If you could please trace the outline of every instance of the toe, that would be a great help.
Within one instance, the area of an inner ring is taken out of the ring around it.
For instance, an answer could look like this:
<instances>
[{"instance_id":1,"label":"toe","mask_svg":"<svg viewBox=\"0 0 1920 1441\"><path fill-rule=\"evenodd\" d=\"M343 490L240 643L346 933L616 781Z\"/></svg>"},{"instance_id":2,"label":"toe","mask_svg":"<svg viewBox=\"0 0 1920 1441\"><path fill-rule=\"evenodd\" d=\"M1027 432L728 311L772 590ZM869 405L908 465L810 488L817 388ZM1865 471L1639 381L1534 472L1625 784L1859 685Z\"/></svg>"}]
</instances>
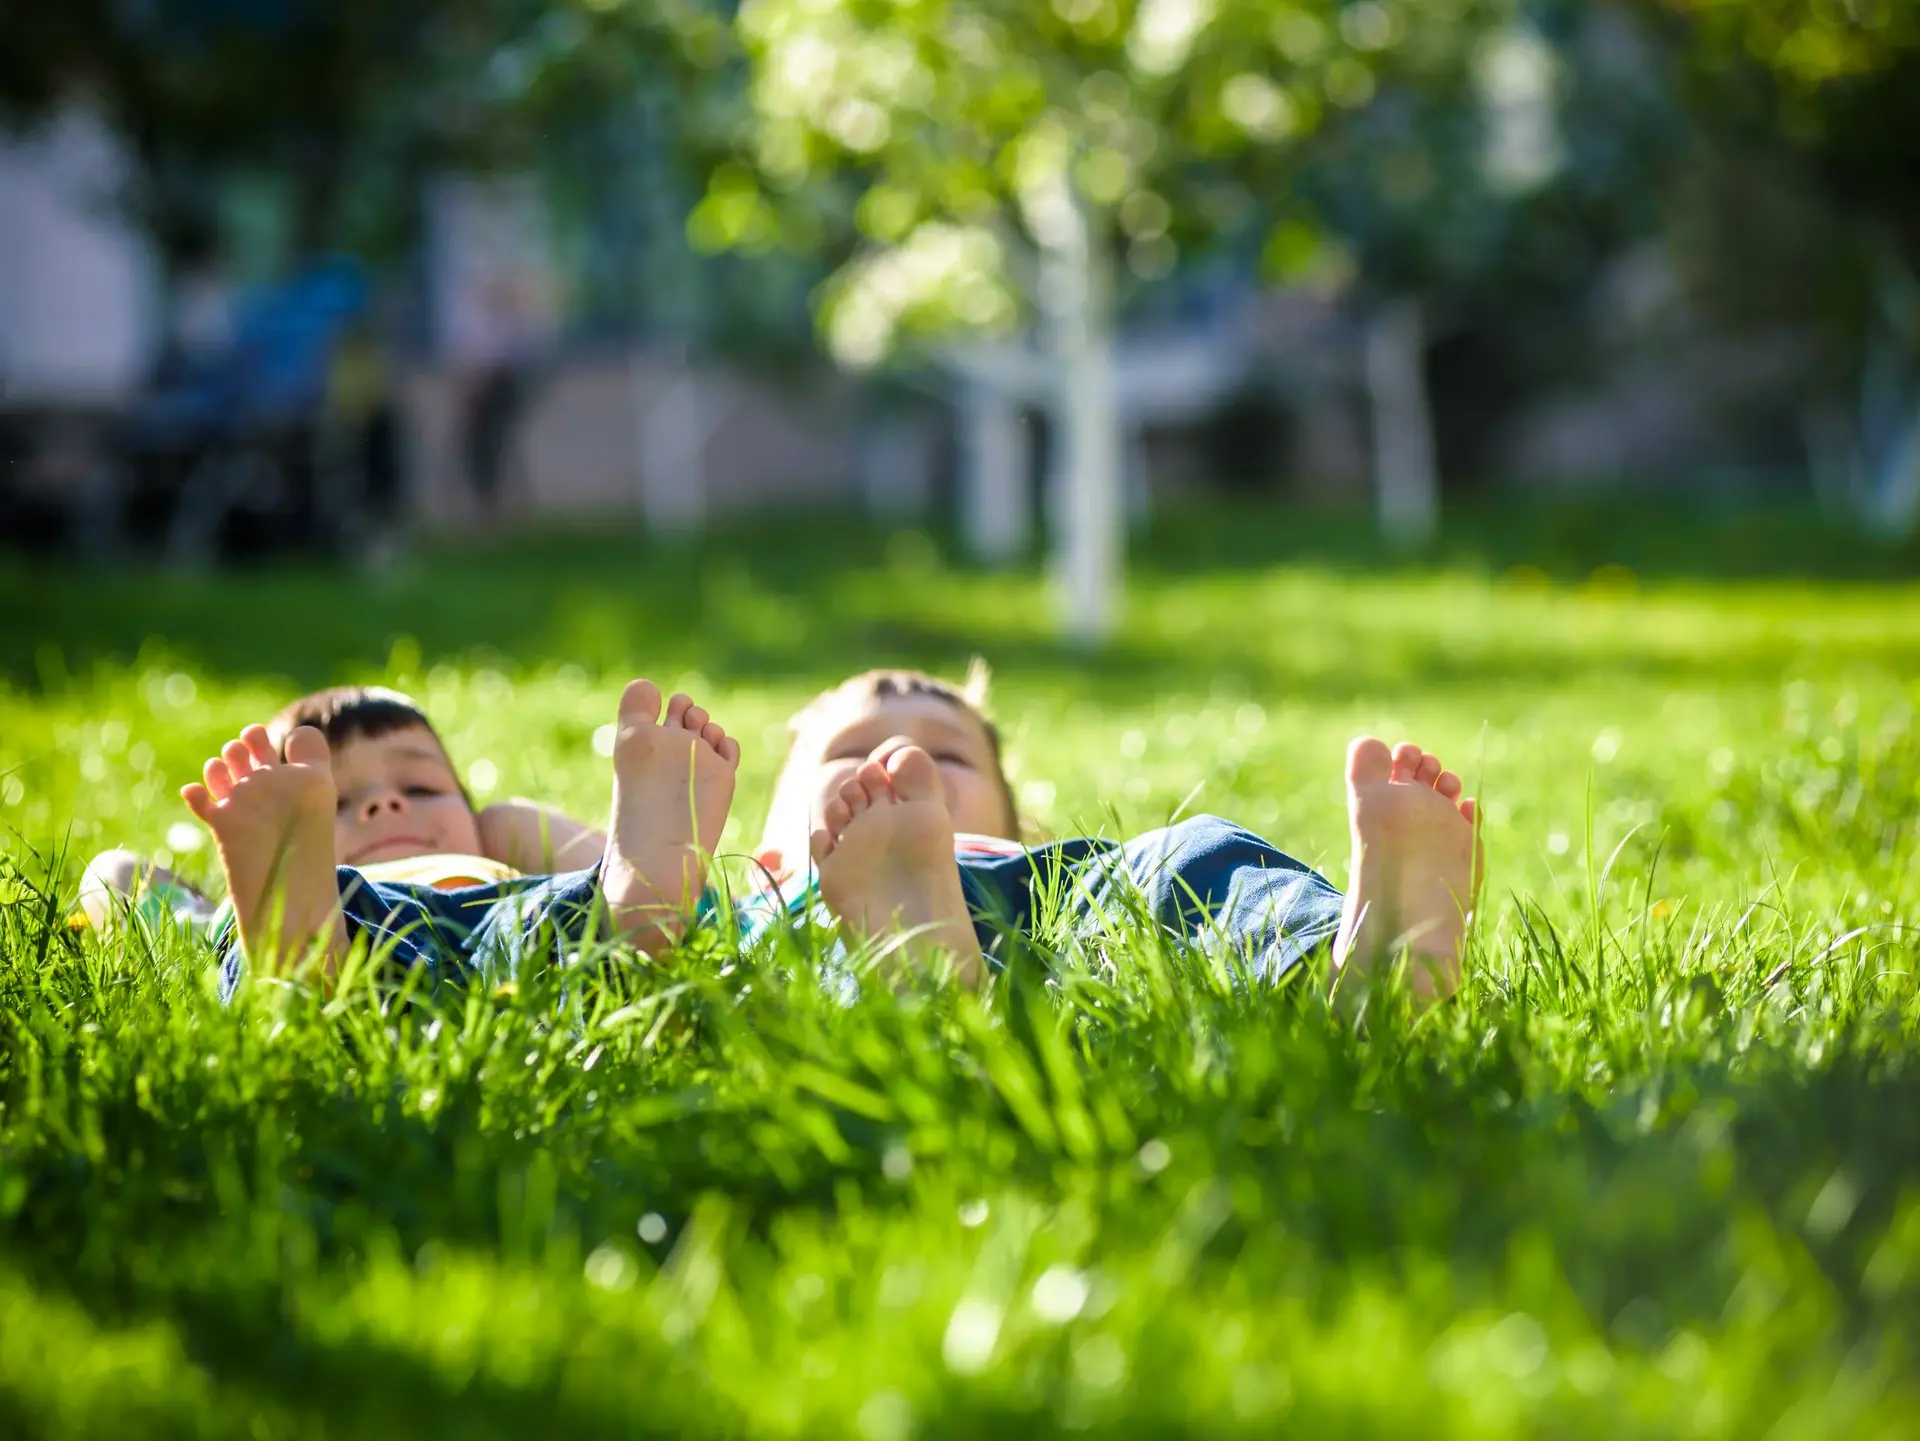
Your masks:
<instances>
[{"instance_id":1,"label":"toe","mask_svg":"<svg viewBox=\"0 0 1920 1441\"><path fill-rule=\"evenodd\" d=\"M719 723L710 721L703 725L700 731L700 736L709 746L717 751L726 738L726 734L723 728Z\"/></svg>"},{"instance_id":2,"label":"toe","mask_svg":"<svg viewBox=\"0 0 1920 1441\"><path fill-rule=\"evenodd\" d=\"M214 813L215 803L207 787L199 783L189 783L181 788L180 793L182 799L192 813L204 823L210 823Z\"/></svg>"},{"instance_id":3,"label":"toe","mask_svg":"<svg viewBox=\"0 0 1920 1441\"><path fill-rule=\"evenodd\" d=\"M810 851L815 865L823 864L832 853L835 843L832 833L824 828L813 830L810 837Z\"/></svg>"},{"instance_id":4,"label":"toe","mask_svg":"<svg viewBox=\"0 0 1920 1441\"><path fill-rule=\"evenodd\" d=\"M889 803L895 799L886 767L870 759L862 765L856 773L856 779L865 789L872 804Z\"/></svg>"},{"instance_id":5,"label":"toe","mask_svg":"<svg viewBox=\"0 0 1920 1441\"><path fill-rule=\"evenodd\" d=\"M1428 753L1423 756L1416 769L1415 776L1415 783L1431 788L1435 785L1443 769L1442 764L1438 757Z\"/></svg>"},{"instance_id":6,"label":"toe","mask_svg":"<svg viewBox=\"0 0 1920 1441\"><path fill-rule=\"evenodd\" d=\"M203 768L203 780L206 788L215 802L222 802L232 793L233 779L224 759L217 756L208 760Z\"/></svg>"},{"instance_id":7,"label":"toe","mask_svg":"<svg viewBox=\"0 0 1920 1441\"><path fill-rule=\"evenodd\" d=\"M1467 798L1460 801L1459 806L1459 811L1463 818L1472 823L1476 822L1477 812L1476 801L1472 798Z\"/></svg>"},{"instance_id":8,"label":"toe","mask_svg":"<svg viewBox=\"0 0 1920 1441\"><path fill-rule=\"evenodd\" d=\"M740 760L741 753L738 741L728 735L715 745L715 749L722 759L732 766L737 766Z\"/></svg>"},{"instance_id":9,"label":"toe","mask_svg":"<svg viewBox=\"0 0 1920 1441\"><path fill-rule=\"evenodd\" d=\"M1353 785L1384 782L1389 778L1393 758L1386 744L1375 737L1360 737L1351 742L1347 757L1347 780Z\"/></svg>"},{"instance_id":10,"label":"toe","mask_svg":"<svg viewBox=\"0 0 1920 1441\"><path fill-rule=\"evenodd\" d=\"M893 751L887 760L886 769L895 792L902 801L915 802L937 799L943 797L943 786L937 765L925 750L918 746L907 745Z\"/></svg>"},{"instance_id":11,"label":"toe","mask_svg":"<svg viewBox=\"0 0 1920 1441\"><path fill-rule=\"evenodd\" d=\"M829 837L836 837L843 832L852 820L852 808L842 799L836 798L829 801L822 815L822 828Z\"/></svg>"},{"instance_id":12,"label":"toe","mask_svg":"<svg viewBox=\"0 0 1920 1441\"><path fill-rule=\"evenodd\" d=\"M841 802L846 805L851 815L856 816L865 811L871 802L867 788L857 776L842 784L839 794Z\"/></svg>"},{"instance_id":13,"label":"toe","mask_svg":"<svg viewBox=\"0 0 1920 1441\"><path fill-rule=\"evenodd\" d=\"M277 764L279 759L270 736L264 726L255 724L245 727L240 734L240 741L246 748L254 764L259 767L267 767Z\"/></svg>"},{"instance_id":14,"label":"toe","mask_svg":"<svg viewBox=\"0 0 1920 1441\"><path fill-rule=\"evenodd\" d=\"M227 743L222 749L222 756L232 779L236 783L250 775L256 767L246 745L241 741L236 739Z\"/></svg>"},{"instance_id":15,"label":"toe","mask_svg":"<svg viewBox=\"0 0 1920 1441\"><path fill-rule=\"evenodd\" d=\"M635 679L626 686L620 698L618 712L620 721L631 724L655 724L660 716L661 694L658 686L646 679Z\"/></svg>"},{"instance_id":16,"label":"toe","mask_svg":"<svg viewBox=\"0 0 1920 1441\"><path fill-rule=\"evenodd\" d=\"M286 762L293 764L330 769L331 760L330 747L325 735L320 729L310 726L300 726L288 735L285 745Z\"/></svg>"},{"instance_id":17,"label":"toe","mask_svg":"<svg viewBox=\"0 0 1920 1441\"><path fill-rule=\"evenodd\" d=\"M1424 756L1422 749L1414 743L1403 742L1394 747L1392 754L1392 767L1390 779L1397 783L1408 783L1412 781Z\"/></svg>"},{"instance_id":18,"label":"toe","mask_svg":"<svg viewBox=\"0 0 1920 1441\"><path fill-rule=\"evenodd\" d=\"M891 758L897 751L916 744L911 738L903 735L894 735L882 742L871 751L868 758L868 762L886 769Z\"/></svg>"},{"instance_id":19,"label":"toe","mask_svg":"<svg viewBox=\"0 0 1920 1441\"><path fill-rule=\"evenodd\" d=\"M1457 802L1461 797L1463 786L1461 779L1457 774L1448 770L1443 770L1434 783L1434 789L1446 799Z\"/></svg>"},{"instance_id":20,"label":"toe","mask_svg":"<svg viewBox=\"0 0 1920 1441\"><path fill-rule=\"evenodd\" d=\"M670 728L682 725L684 718L693 706L692 698L684 693L675 693L667 702L663 724Z\"/></svg>"},{"instance_id":21,"label":"toe","mask_svg":"<svg viewBox=\"0 0 1920 1441\"><path fill-rule=\"evenodd\" d=\"M682 728L697 735L703 731L711 722L711 712L696 704L690 704L680 717L679 723Z\"/></svg>"}]
</instances>

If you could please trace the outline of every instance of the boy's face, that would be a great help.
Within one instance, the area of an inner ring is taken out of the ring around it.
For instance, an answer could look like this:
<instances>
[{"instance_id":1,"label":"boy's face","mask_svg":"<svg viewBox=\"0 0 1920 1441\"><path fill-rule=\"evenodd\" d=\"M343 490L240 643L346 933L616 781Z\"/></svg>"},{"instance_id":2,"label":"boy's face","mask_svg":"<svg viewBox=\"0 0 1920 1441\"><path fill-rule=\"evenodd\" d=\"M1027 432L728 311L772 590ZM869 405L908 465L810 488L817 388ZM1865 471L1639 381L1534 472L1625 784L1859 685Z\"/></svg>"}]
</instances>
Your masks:
<instances>
[{"instance_id":1,"label":"boy's face","mask_svg":"<svg viewBox=\"0 0 1920 1441\"><path fill-rule=\"evenodd\" d=\"M956 832L1012 838L1017 825L1002 791L992 744L979 722L955 705L934 695L879 696L839 715L837 727L825 738L812 815L817 817L869 755L889 739L902 736L928 752L938 765Z\"/></svg>"},{"instance_id":2,"label":"boy's face","mask_svg":"<svg viewBox=\"0 0 1920 1441\"><path fill-rule=\"evenodd\" d=\"M435 854L477 855L482 852L477 820L436 737L424 727L411 726L376 737L353 737L334 749L332 766L338 797L335 825L335 856L338 864L358 866Z\"/></svg>"}]
</instances>

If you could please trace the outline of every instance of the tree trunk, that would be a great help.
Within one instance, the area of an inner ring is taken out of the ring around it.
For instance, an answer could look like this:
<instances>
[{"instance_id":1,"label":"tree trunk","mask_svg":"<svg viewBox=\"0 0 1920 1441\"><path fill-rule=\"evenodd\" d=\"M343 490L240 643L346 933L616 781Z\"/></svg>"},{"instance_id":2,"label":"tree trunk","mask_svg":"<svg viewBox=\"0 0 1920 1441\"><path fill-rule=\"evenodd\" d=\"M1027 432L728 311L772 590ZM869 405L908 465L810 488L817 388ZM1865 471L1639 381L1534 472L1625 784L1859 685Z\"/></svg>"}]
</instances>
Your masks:
<instances>
[{"instance_id":1,"label":"tree trunk","mask_svg":"<svg viewBox=\"0 0 1920 1441\"><path fill-rule=\"evenodd\" d=\"M989 564L1005 564L1017 559L1029 548L1031 527L1029 492L1030 447L1019 405L1009 393L980 378L962 381L960 407L960 526L964 545L971 557Z\"/></svg>"},{"instance_id":2,"label":"tree trunk","mask_svg":"<svg viewBox=\"0 0 1920 1441\"><path fill-rule=\"evenodd\" d=\"M1863 519L1870 531L1898 540L1911 534L1920 518L1920 363L1916 363L1916 317L1920 315L1920 288L1897 255L1888 250L1874 272L1875 311L1860 383L1859 445L1865 486Z\"/></svg>"},{"instance_id":3,"label":"tree trunk","mask_svg":"<svg viewBox=\"0 0 1920 1441\"><path fill-rule=\"evenodd\" d=\"M1829 423L1821 447L1827 454L1814 456L1816 477L1840 463L1845 467L1854 512L1865 531L1885 538L1904 539L1920 524L1920 284L1890 237L1870 231L1868 235L1874 305L1870 314L1856 396L1857 413L1850 427L1843 418Z\"/></svg>"},{"instance_id":4,"label":"tree trunk","mask_svg":"<svg viewBox=\"0 0 1920 1441\"><path fill-rule=\"evenodd\" d=\"M1909 383L1891 390L1876 385L1872 366L1864 380L1857 421L1843 405L1812 405L1803 412L1802 429L1816 499L1827 516L1855 524L1871 534L1897 540L1909 536L1920 522L1920 386Z\"/></svg>"},{"instance_id":5,"label":"tree trunk","mask_svg":"<svg viewBox=\"0 0 1920 1441\"><path fill-rule=\"evenodd\" d=\"M1920 519L1920 395L1908 394L1904 415L1894 435L1888 440L1870 471L1869 524L1878 535L1901 540L1911 535Z\"/></svg>"},{"instance_id":6,"label":"tree trunk","mask_svg":"<svg viewBox=\"0 0 1920 1441\"><path fill-rule=\"evenodd\" d=\"M1862 512L1860 460L1854 426L1845 406L1829 401L1811 403L1801 409L1801 436L1807 455L1812 490L1820 511L1831 520L1848 522Z\"/></svg>"},{"instance_id":7,"label":"tree trunk","mask_svg":"<svg viewBox=\"0 0 1920 1441\"><path fill-rule=\"evenodd\" d=\"M923 523L931 506L931 479L921 432L908 415L884 412L868 418L859 448L862 493L868 514L890 524Z\"/></svg>"},{"instance_id":8,"label":"tree trunk","mask_svg":"<svg viewBox=\"0 0 1920 1441\"><path fill-rule=\"evenodd\" d=\"M637 352L630 362L630 381L633 391L640 505L643 522L651 533L681 536L699 532L707 521L707 445L718 419L701 394L700 378L683 348L665 382L655 391L648 384L647 368Z\"/></svg>"},{"instance_id":9,"label":"tree trunk","mask_svg":"<svg viewBox=\"0 0 1920 1441\"><path fill-rule=\"evenodd\" d=\"M1383 535L1395 547L1412 549L1430 542L1437 530L1439 515L1439 484L1430 401L1425 371L1425 328L1420 302L1408 299L1386 302L1370 317L1365 338L1365 370L1370 402L1378 515Z\"/></svg>"},{"instance_id":10,"label":"tree trunk","mask_svg":"<svg viewBox=\"0 0 1920 1441\"><path fill-rule=\"evenodd\" d=\"M1049 318L1049 344L1058 370L1057 443L1054 466L1055 574L1061 600L1064 634L1077 645L1098 646L1110 636L1117 622L1123 574L1125 527L1120 425L1113 371L1112 304L1105 236L1078 199L1062 207L1062 222L1043 240L1041 298Z\"/></svg>"}]
</instances>

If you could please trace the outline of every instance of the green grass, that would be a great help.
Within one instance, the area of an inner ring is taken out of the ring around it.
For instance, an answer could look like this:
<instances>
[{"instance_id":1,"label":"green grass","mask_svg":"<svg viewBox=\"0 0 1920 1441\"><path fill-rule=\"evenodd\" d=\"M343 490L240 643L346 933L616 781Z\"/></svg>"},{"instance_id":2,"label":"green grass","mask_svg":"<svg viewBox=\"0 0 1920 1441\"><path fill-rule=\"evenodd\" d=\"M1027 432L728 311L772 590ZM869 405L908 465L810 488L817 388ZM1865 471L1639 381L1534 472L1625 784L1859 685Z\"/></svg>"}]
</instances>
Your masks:
<instances>
[{"instance_id":1,"label":"green grass","mask_svg":"<svg viewBox=\"0 0 1920 1441\"><path fill-rule=\"evenodd\" d=\"M876 1440L1077 1430L1228 1435L1855 1437L1920 1435L1920 720L1920 566L1789 520L1558 514L1474 519L1420 566L1384 568L1345 522L1196 515L1155 535L1111 653L1077 658L1051 643L1039 579L956 570L927 538L789 525L688 547L549 537L488 555L432 555L378 579L284 570L207 581L0 566L0 1427L0 1435L851 1435ZM1020 794L1038 833L1145 828L1196 808L1240 819L1341 879L1340 754L1355 730L1416 736L1454 761L1485 798L1492 877L1474 972L1456 1003L1419 1020L1388 990L1356 1026L1298 987L1247 997L1143 933L980 1002L933 992L832 1003L784 957L696 946L650 970L614 962L525 980L516 994L325 997L261 986L231 1009L209 999L204 955L174 935L75 941L60 922L86 852L132 843L210 878L209 854L172 795L214 745L303 686L378 678L421 697L476 786L598 812L608 780L591 740L630 673L697 687L750 745L729 847L751 845L792 711L817 686L882 659L960 671L976 649L993 661Z\"/></svg>"}]
</instances>

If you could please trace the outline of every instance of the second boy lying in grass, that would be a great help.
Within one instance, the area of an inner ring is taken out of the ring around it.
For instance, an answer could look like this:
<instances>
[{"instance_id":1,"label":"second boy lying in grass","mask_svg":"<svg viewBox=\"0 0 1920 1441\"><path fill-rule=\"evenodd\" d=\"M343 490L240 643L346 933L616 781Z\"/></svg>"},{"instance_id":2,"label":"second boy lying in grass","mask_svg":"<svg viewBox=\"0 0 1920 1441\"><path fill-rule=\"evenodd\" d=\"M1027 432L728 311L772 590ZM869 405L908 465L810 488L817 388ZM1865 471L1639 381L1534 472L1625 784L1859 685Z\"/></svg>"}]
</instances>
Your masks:
<instances>
[{"instance_id":1,"label":"second boy lying in grass","mask_svg":"<svg viewBox=\"0 0 1920 1441\"><path fill-rule=\"evenodd\" d=\"M1257 980L1275 980L1320 944L1330 941L1337 974L1407 951L1415 989L1431 999L1450 994L1458 983L1463 942L1479 881L1474 800L1463 798L1460 778L1417 745L1357 738L1348 749L1345 773L1351 840L1350 888L1344 897L1327 880L1253 835L1213 816L1197 817L1121 844L1081 838L1023 847L996 731L979 706L979 695L917 672L880 670L859 675L819 696L794 719L794 743L776 791L759 857L790 910L805 907L815 887L833 915L859 939L897 936L910 954L951 956L963 981L977 982L1004 936L1032 932L1045 895L1056 896L1070 931L1089 940L1144 907L1163 928L1191 944L1230 950Z\"/></svg>"}]
</instances>

